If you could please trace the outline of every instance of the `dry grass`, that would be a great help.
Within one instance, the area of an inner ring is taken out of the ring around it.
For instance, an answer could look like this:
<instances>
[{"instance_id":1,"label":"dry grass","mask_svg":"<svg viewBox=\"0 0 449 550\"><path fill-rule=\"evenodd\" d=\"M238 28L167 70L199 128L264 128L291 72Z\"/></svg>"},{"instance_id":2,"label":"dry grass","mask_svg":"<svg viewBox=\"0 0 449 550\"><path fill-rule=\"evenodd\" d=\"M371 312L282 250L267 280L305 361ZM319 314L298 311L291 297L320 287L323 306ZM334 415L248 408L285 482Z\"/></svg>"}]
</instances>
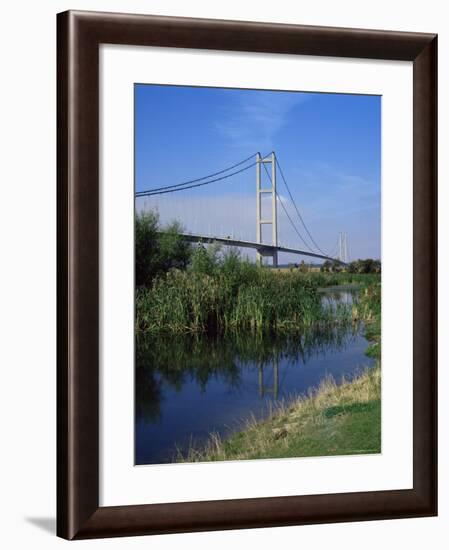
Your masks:
<instances>
[{"instance_id":1,"label":"dry grass","mask_svg":"<svg viewBox=\"0 0 449 550\"><path fill-rule=\"evenodd\" d=\"M337 385L334 379L330 377L324 379L318 389L292 401L280 403L274 407L265 421L257 421L253 415L247 419L241 429L226 439L222 439L217 433L211 434L207 445L201 449L191 448L186 456L177 456L178 461L194 462L308 456L322 456L342 454L352 454L380 452L380 411L381 371L378 365L373 368L365 371L351 381L345 381Z\"/></svg>"}]
</instances>

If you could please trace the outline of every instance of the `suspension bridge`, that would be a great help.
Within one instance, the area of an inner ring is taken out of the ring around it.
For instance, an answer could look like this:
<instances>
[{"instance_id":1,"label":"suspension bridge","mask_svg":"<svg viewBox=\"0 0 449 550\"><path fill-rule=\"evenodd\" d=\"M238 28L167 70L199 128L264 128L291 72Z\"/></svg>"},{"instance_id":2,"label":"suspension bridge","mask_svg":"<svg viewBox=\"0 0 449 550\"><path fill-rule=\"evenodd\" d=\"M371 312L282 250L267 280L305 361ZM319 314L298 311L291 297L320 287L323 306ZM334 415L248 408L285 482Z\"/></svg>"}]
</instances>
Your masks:
<instances>
[{"instance_id":1,"label":"suspension bridge","mask_svg":"<svg viewBox=\"0 0 449 550\"><path fill-rule=\"evenodd\" d=\"M347 234L339 231L337 243L328 253L319 246L305 222L294 198L275 152L263 156L258 152L226 168L202 177L180 183L150 188L136 192L135 197L140 209L157 211L161 222L168 224L174 220L178 221L183 229L181 233L182 237L189 242L216 243L239 248L256 250L256 262L266 263L265 258L271 258L271 265L277 268L279 252L346 264L349 259L348 255ZM287 225L294 242L287 243L280 240L280 228ZM250 169L255 169L255 210L254 207L254 176L247 177ZM279 192L279 178L286 191L286 196ZM225 194L217 194L217 186L226 187Z\"/></svg>"}]
</instances>

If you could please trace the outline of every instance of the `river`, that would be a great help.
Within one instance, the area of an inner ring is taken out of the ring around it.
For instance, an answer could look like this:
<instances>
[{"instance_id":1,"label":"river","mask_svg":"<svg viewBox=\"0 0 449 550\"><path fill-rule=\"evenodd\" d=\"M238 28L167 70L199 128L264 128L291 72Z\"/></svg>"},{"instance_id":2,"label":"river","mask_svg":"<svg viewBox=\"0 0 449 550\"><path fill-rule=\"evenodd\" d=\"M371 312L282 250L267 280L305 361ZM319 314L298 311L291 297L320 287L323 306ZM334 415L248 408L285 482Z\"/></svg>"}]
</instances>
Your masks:
<instances>
[{"instance_id":1,"label":"river","mask_svg":"<svg viewBox=\"0 0 449 550\"><path fill-rule=\"evenodd\" d=\"M251 414L258 418L266 416L273 402L289 399L296 395L306 393L309 388L316 388L326 376L332 375L338 383L343 377L350 378L366 366L372 366L375 361L365 355L367 344L361 325L309 331L299 335L258 336L250 333L216 337L186 335L165 337L139 336L136 340L135 412L135 465L173 462L178 448L184 454L192 443L197 446L205 442L212 431L224 437L242 425L242 421ZM355 290L333 288L323 292L323 303L334 308L337 303L351 304Z\"/></svg>"}]
</instances>

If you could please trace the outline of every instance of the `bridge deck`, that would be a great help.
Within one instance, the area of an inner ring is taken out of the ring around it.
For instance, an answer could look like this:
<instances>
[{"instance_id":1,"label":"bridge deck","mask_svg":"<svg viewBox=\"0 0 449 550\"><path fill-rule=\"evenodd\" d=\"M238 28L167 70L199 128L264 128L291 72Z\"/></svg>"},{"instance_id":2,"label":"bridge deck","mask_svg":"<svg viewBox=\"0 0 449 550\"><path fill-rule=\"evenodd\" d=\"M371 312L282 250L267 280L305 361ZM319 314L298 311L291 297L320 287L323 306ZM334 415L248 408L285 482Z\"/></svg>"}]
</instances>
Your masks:
<instances>
[{"instance_id":1,"label":"bridge deck","mask_svg":"<svg viewBox=\"0 0 449 550\"><path fill-rule=\"evenodd\" d=\"M255 249L256 250L263 255L265 253L269 254L275 252L284 252L327 260L340 263L344 265L344 262L334 258L324 255L304 250L281 246L277 246L266 244L262 244L251 241L242 240L231 237L219 237L187 233L181 233L182 237L189 242L202 242L207 244L218 243L238 247Z\"/></svg>"}]
</instances>

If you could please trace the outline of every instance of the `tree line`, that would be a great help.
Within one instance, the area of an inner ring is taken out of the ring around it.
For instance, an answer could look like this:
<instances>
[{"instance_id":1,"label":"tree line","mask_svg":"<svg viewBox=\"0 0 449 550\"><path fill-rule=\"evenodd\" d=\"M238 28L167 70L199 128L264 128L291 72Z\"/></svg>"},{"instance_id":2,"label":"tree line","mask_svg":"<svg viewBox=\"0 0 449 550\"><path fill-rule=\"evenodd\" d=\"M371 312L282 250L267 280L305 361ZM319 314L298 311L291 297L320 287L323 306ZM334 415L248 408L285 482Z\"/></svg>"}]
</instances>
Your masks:
<instances>
[{"instance_id":1,"label":"tree line","mask_svg":"<svg viewBox=\"0 0 449 550\"><path fill-rule=\"evenodd\" d=\"M381 273L381 264L380 260L368 258L369 259L360 259L353 261L346 265L341 264L340 262L327 260L321 265L320 272L344 272L365 274L374 273Z\"/></svg>"}]
</instances>

